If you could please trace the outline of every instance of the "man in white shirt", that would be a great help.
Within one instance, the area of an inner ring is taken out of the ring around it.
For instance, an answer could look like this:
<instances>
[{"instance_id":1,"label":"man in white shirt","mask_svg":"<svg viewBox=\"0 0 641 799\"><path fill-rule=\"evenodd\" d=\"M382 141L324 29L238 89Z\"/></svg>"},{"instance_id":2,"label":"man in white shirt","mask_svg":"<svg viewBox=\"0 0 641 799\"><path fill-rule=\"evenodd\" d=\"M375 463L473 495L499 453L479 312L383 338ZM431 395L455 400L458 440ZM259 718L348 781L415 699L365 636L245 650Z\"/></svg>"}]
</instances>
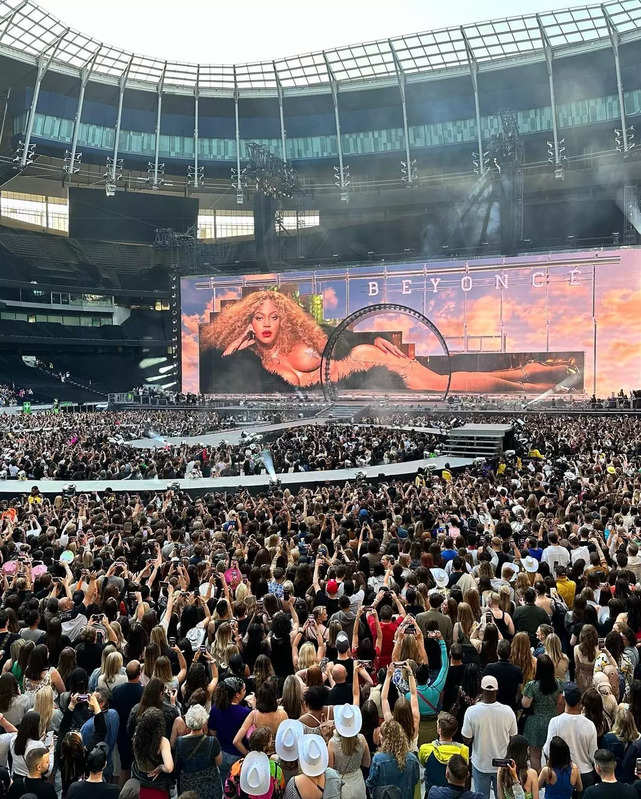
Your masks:
<instances>
[{"instance_id":1,"label":"man in white shirt","mask_svg":"<svg viewBox=\"0 0 641 799\"><path fill-rule=\"evenodd\" d=\"M498 796L497 785L497 774L498 768L492 765L492 759L505 757L510 737L517 734L517 724L514 712L509 706L497 702L498 681L495 676L487 675L481 680L482 700L466 710L461 731L461 735L471 748L471 756L473 783L474 790L489 799L491 787L494 792L494 797Z\"/></svg>"},{"instance_id":2,"label":"man in white shirt","mask_svg":"<svg viewBox=\"0 0 641 799\"><path fill-rule=\"evenodd\" d=\"M581 775L584 789L595 783L596 779L594 768L594 754L597 749L597 732L594 723L581 714L581 694L575 683L570 683L564 688L565 712L551 719L548 726L547 738L543 748L543 754L547 760L549 753L550 740L555 736L561 737L569 745L571 761L577 765Z\"/></svg>"},{"instance_id":3,"label":"man in white shirt","mask_svg":"<svg viewBox=\"0 0 641 799\"><path fill-rule=\"evenodd\" d=\"M550 533L548 537L549 544L544 550L541 558L542 562L548 563L554 573L557 565L567 566L570 562L570 554L566 548L559 545L558 535L555 533Z\"/></svg>"}]
</instances>

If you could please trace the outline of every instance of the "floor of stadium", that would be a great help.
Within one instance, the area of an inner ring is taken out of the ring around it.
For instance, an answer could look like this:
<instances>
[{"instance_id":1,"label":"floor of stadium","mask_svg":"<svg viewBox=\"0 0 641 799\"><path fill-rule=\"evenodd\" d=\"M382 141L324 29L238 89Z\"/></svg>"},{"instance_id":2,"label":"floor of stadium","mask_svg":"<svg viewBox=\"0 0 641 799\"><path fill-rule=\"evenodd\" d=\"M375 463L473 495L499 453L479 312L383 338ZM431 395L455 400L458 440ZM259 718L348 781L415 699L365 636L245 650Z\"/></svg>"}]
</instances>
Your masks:
<instances>
[{"instance_id":1,"label":"floor of stadium","mask_svg":"<svg viewBox=\"0 0 641 799\"><path fill-rule=\"evenodd\" d=\"M308 472L279 473L276 478L284 485L290 487L307 486L330 482L340 482L357 479L363 475L370 479L377 479L381 476L397 479L414 475L419 468L442 469L447 462L451 469L460 469L473 464L474 459L454 456L441 456L433 458L416 460L392 464ZM116 492L134 492L164 490L176 486L194 493L234 490L240 487L251 490L259 490L269 487L271 479L268 474L246 476L235 476L201 479L170 479L106 481L77 481L73 483L77 493L103 492L107 487ZM183 443L188 444L201 443L207 446L215 445L224 441L234 444L241 443L244 436L250 444L253 435L268 433L310 424L322 425L331 420L323 417L276 424L255 424L193 437L144 438L130 442L131 446L141 449ZM62 493L70 485L69 481L43 480L34 482L43 494L54 495ZM0 482L0 496L14 496L22 490L24 484L13 480ZM418 427L404 427L395 429L411 429L441 434L441 430Z\"/></svg>"}]
</instances>

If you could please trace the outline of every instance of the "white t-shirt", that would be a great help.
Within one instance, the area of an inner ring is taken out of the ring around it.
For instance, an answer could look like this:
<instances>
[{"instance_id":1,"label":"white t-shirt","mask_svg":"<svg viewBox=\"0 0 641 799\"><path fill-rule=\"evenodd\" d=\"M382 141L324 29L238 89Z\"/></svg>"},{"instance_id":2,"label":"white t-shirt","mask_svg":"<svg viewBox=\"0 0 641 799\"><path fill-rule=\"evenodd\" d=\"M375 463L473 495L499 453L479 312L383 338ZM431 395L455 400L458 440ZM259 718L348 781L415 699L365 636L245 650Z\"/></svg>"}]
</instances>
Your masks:
<instances>
[{"instance_id":1,"label":"white t-shirt","mask_svg":"<svg viewBox=\"0 0 641 799\"><path fill-rule=\"evenodd\" d=\"M549 564L553 569L556 564L566 567L570 561L570 554L566 548L559 545L554 545L544 548L541 560Z\"/></svg>"},{"instance_id":2,"label":"white t-shirt","mask_svg":"<svg viewBox=\"0 0 641 799\"><path fill-rule=\"evenodd\" d=\"M476 769L483 773L496 773L498 769L492 766L492 758L504 758L511 735L517 734L517 723L515 714L511 707L497 702L489 704L481 701L466 710L461 731L462 736L466 738L473 738L471 757L471 762Z\"/></svg>"},{"instance_id":3,"label":"white t-shirt","mask_svg":"<svg viewBox=\"0 0 641 799\"><path fill-rule=\"evenodd\" d=\"M592 771L594 767L593 757L597 747L597 734L595 724L583 715L569 714L565 712L549 720L547 738L543 750L546 760L549 753L550 740L555 736L561 737L569 746L571 760L575 763L582 774Z\"/></svg>"}]
</instances>

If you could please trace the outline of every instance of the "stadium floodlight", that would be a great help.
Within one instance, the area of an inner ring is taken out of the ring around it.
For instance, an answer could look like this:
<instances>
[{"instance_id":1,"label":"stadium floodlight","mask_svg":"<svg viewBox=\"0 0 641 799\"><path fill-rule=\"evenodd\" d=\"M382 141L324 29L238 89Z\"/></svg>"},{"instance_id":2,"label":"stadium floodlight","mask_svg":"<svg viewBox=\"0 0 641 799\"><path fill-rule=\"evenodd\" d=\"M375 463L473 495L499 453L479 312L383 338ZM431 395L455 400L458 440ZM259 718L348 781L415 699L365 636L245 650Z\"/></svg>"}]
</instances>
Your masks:
<instances>
[{"instance_id":1,"label":"stadium floodlight","mask_svg":"<svg viewBox=\"0 0 641 799\"><path fill-rule=\"evenodd\" d=\"M342 170L342 180L341 177L341 169L340 165L334 165L333 169L334 171L334 181L335 185L339 190L339 197L340 201L345 203L349 202L349 188L351 184L351 178L350 167L348 164L344 164Z\"/></svg>"},{"instance_id":2,"label":"stadium floodlight","mask_svg":"<svg viewBox=\"0 0 641 799\"><path fill-rule=\"evenodd\" d=\"M407 161L401 161L401 179L406 185L410 186L416 181L417 175L417 164L416 159L411 159L409 162L409 169Z\"/></svg>"},{"instance_id":3,"label":"stadium floodlight","mask_svg":"<svg viewBox=\"0 0 641 799\"><path fill-rule=\"evenodd\" d=\"M78 173L80 169L82 157L82 152L76 152L73 167L71 163L71 153L69 150L65 150L65 153L63 163L63 172L68 175L71 176Z\"/></svg>"},{"instance_id":4,"label":"stadium floodlight","mask_svg":"<svg viewBox=\"0 0 641 799\"><path fill-rule=\"evenodd\" d=\"M110 181L106 181L105 186L105 193L107 197L114 197L116 193L116 184Z\"/></svg>"},{"instance_id":5,"label":"stadium floodlight","mask_svg":"<svg viewBox=\"0 0 641 799\"><path fill-rule=\"evenodd\" d=\"M489 151L484 151L481 158L478 152L472 152L473 168L474 174L481 175L488 171L490 164L490 155Z\"/></svg>"},{"instance_id":6,"label":"stadium floodlight","mask_svg":"<svg viewBox=\"0 0 641 799\"><path fill-rule=\"evenodd\" d=\"M24 157L25 149L25 141L20 139L16 148L16 154L12 161L15 169L21 169L32 164L35 159L35 153L36 143L30 143L27 149L26 157Z\"/></svg>"},{"instance_id":7,"label":"stadium floodlight","mask_svg":"<svg viewBox=\"0 0 641 799\"><path fill-rule=\"evenodd\" d=\"M247 179L246 177L247 169L243 168L239 171L235 166L231 170L231 178L232 186L236 192L236 203L239 205L243 205L245 200L244 195L244 190L247 186Z\"/></svg>"},{"instance_id":8,"label":"stadium floodlight","mask_svg":"<svg viewBox=\"0 0 641 799\"><path fill-rule=\"evenodd\" d=\"M201 165L197 167L190 163L187 167L187 177L188 183L196 187L202 185L204 181L204 166Z\"/></svg>"},{"instance_id":9,"label":"stadium floodlight","mask_svg":"<svg viewBox=\"0 0 641 799\"><path fill-rule=\"evenodd\" d=\"M634 136L635 138L634 126L628 126L625 131L626 135L624 137L622 129L614 129L616 150L622 153L625 158L631 150L635 147Z\"/></svg>"},{"instance_id":10,"label":"stadium floodlight","mask_svg":"<svg viewBox=\"0 0 641 799\"><path fill-rule=\"evenodd\" d=\"M155 178L156 170L153 162L148 162L147 175L146 182L151 183L152 189L156 190L165 183L165 163L159 163L157 170L157 181Z\"/></svg>"}]
</instances>

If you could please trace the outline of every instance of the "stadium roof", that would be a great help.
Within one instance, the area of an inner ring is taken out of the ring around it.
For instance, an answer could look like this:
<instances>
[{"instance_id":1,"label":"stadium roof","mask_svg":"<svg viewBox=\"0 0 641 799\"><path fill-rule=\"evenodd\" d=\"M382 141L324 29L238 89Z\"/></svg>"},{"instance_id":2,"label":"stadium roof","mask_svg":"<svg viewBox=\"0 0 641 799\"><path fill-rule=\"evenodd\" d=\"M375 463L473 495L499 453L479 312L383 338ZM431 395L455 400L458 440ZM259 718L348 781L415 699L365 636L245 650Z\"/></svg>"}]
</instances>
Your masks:
<instances>
[{"instance_id":1,"label":"stadium roof","mask_svg":"<svg viewBox=\"0 0 641 799\"><path fill-rule=\"evenodd\" d=\"M34 63L41 57L55 71L76 74L90 65L91 79L115 84L126 73L129 86L154 90L159 86L170 92L191 92L198 88L203 94L268 93L284 90L304 90L325 89L333 81L344 84L378 83L397 79L400 71L410 79L424 79L448 70L467 69L472 59L480 68L497 66L504 60L538 60L543 58L545 36L555 52L601 47L608 41L609 29L618 33L622 40L641 38L641 0L616 0L602 4L521 16L402 36L262 62L231 65L192 64L166 61L154 57L136 54L99 41L68 26L30 0L0 0L0 54Z\"/></svg>"}]
</instances>

